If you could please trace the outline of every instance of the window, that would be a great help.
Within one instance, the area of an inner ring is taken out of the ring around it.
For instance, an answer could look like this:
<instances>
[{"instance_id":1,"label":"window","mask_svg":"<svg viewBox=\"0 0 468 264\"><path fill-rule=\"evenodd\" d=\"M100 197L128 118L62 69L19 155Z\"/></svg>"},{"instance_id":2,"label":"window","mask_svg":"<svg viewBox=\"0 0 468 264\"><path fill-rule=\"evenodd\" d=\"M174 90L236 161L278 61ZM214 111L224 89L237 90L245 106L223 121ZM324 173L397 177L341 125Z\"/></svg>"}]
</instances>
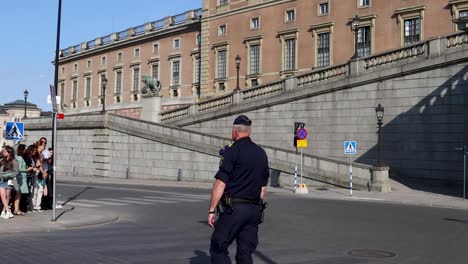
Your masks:
<instances>
[{"instance_id":1,"label":"window","mask_svg":"<svg viewBox=\"0 0 468 264\"><path fill-rule=\"evenodd\" d=\"M368 7L370 4L370 0L359 0L359 7Z\"/></svg>"},{"instance_id":2,"label":"window","mask_svg":"<svg viewBox=\"0 0 468 264\"><path fill-rule=\"evenodd\" d=\"M284 45L284 65L283 70L287 71L290 70L295 70L296 66L296 39L294 38L292 39L286 39Z\"/></svg>"},{"instance_id":3,"label":"window","mask_svg":"<svg viewBox=\"0 0 468 264\"><path fill-rule=\"evenodd\" d=\"M135 48L134 51L134 57L139 58L140 56L140 49L139 48Z\"/></svg>"},{"instance_id":4,"label":"window","mask_svg":"<svg viewBox=\"0 0 468 264\"><path fill-rule=\"evenodd\" d=\"M153 53L157 54L158 52L159 54L159 43L153 43Z\"/></svg>"},{"instance_id":5,"label":"window","mask_svg":"<svg viewBox=\"0 0 468 264\"><path fill-rule=\"evenodd\" d=\"M87 63L87 67L88 69L91 68L91 60L88 60Z\"/></svg>"},{"instance_id":6,"label":"window","mask_svg":"<svg viewBox=\"0 0 468 264\"><path fill-rule=\"evenodd\" d=\"M76 101L77 100L77 96L78 90L77 92L78 86L77 88L78 83L76 79L75 78L72 82L72 101Z\"/></svg>"},{"instance_id":7,"label":"window","mask_svg":"<svg viewBox=\"0 0 468 264\"><path fill-rule=\"evenodd\" d=\"M122 54L123 56L122 52L119 52L117 55L117 62L122 62Z\"/></svg>"},{"instance_id":8,"label":"window","mask_svg":"<svg viewBox=\"0 0 468 264\"><path fill-rule=\"evenodd\" d=\"M106 74L101 74L100 77L100 94L101 98L100 103L102 106L105 95L104 90L103 79L107 78L106 77Z\"/></svg>"},{"instance_id":9,"label":"window","mask_svg":"<svg viewBox=\"0 0 468 264\"><path fill-rule=\"evenodd\" d=\"M174 39L173 44L173 48L177 49L180 48L180 39Z\"/></svg>"},{"instance_id":10,"label":"window","mask_svg":"<svg viewBox=\"0 0 468 264\"><path fill-rule=\"evenodd\" d=\"M420 25L420 18L418 17L419 18L408 19L404 20L404 44L405 46L413 44L419 42L421 38L420 37L421 30Z\"/></svg>"},{"instance_id":11,"label":"window","mask_svg":"<svg viewBox=\"0 0 468 264\"><path fill-rule=\"evenodd\" d=\"M79 70L78 69L78 64L74 64L73 69L75 71Z\"/></svg>"},{"instance_id":12,"label":"window","mask_svg":"<svg viewBox=\"0 0 468 264\"><path fill-rule=\"evenodd\" d=\"M196 56L194 60L195 67L193 68L195 69L194 74L194 83L199 83L199 75L200 65L200 61L198 56Z\"/></svg>"},{"instance_id":13,"label":"window","mask_svg":"<svg viewBox=\"0 0 468 264\"><path fill-rule=\"evenodd\" d=\"M290 22L295 20L295 10L293 9L291 10L287 10L285 14L285 20L286 22Z\"/></svg>"},{"instance_id":14,"label":"window","mask_svg":"<svg viewBox=\"0 0 468 264\"><path fill-rule=\"evenodd\" d=\"M226 62L227 56L227 50L220 50L218 51L217 62L217 78L220 79L226 79L227 77L227 60Z\"/></svg>"},{"instance_id":15,"label":"window","mask_svg":"<svg viewBox=\"0 0 468 264\"><path fill-rule=\"evenodd\" d=\"M227 5L229 2L228 0L219 0L219 6Z\"/></svg>"},{"instance_id":16,"label":"window","mask_svg":"<svg viewBox=\"0 0 468 264\"><path fill-rule=\"evenodd\" d=\"M329 3L327 2L322 2L324 3L319 3L319 15L328 15L329 13Z\"/></svg>"},{"instance_id":17,"label":"window","mask_svg":"<svg viewBox=\"0 0 468 264\"><path fill-rule=\"evenodd\" d=\"M255 79L251 79L251 87L254 87L259 85L258 80L259 79L253 78Z\"/></svg>"},{"instance_id":18,"label":"window","mask_svg":"<svg viewBox=\"0 0 468 264\"><path fill-rule=\"evenodd\" d=\"M218 29L218 34L219 36L223 36L226 35L227 31L227 29L226 25L220 25Z\"/></svg>"},{"instance_id":19,"label":"window","mask_svg":"<svg viewBox=\"0 0 468 264\"><path fill-rule=\"evenodd\" d=\"M468 10L462 10L464 11L459 11L459 17L467 17L468 15Z\"/></svg>"},{"instance_id":20,"label":"window","mask_svg":"<svg viewBox=\"0 0 468 264\"><path fill-rule=\"evenodd\" d=\"M201 45L201 36L199 32L196 36L196 41L197 47Z\"/></svg>"},{"instance_id":21,"label":"window","mask_svg":"<svg viewBox=\"0 0 468 264\"><path fill-rule=\"evenodd\" d=\"M62 67L61 70L61 71L62 76L65 72L65 67Z\"/></svg>"},{"instance_id":22,"label":"window","mask_svg":"<svg viewBox=\"0 0 468 264\"><path fill-rule=\"evenodd\" d=\"M253 29L258 29L260 26L260 21L259 17L255 17L251 19L250 28Z\"/></svg>"},{"instance_id":23,"label":"window","mask_svg":"<svg viewBox=\"0 0 468 264\"><path fill-rule=\"evenodd\" d=\"M155 79L159 80L159 63L156 63L151 66L152 68L151 67L152 73L152 77Z\"/></svg>"},{"instance_id":24,"label":"window","mask_svg":"<svg viewBox=\"0 0 468 264\"><path fill-rule=\"evenodd\" d=\"M85 99L89 99L91 95L91 77L86 77L85 80Z\"/></svg>"},{"instance_id":25,"label":"window","mask_svg":"<svg viewBox=\"0 0 468 264\"><path fill-rule=\"evenodd\" d=\"M361 57L369 56L371 53L371 29L370 25L365 27L360 27L358 31L358 55Z\"/></svg>"},{"instance_id":26,"label":"window","mask_svg":"<svg viewBox=\"0 0 468 264\"><path fill-rule=\"evenodd\" d=\"M133 68L133 84L132 89L133 91L137 91L139 90L140 76L140 69L138 67L134 67L136 68Z\"/></svg>"},{"instance_id":27,"label":"window","mask_svg":"<svg viewBox=\"0 0 468 264\"><path fill-rule=\"evenodd\" d=\"M106 56L102 56L101 59L101 65L106 65Z\"/></svg>"},{"instance_id":28,"label":"window","mask_svg":"<svg viewBox=\"0 0 468 264\"><path fill-rule=\"evenodd\" d=\"M65 83L60 83L60 104L63 108L63 106L65 103Z\"/></svg>"},{"instance_id":29,"label":"window","mask_svg":"<svg viewBox=\"0 0 468 264\"><path fill-rule=\"evenodd\" d=\"M423 5L418 6L412 6L408 7L400 8L394 11L394 15L395 15L397 19L396 21L400 28L400 46L406 46L411 45L419 42L424 39L424 15L426 7ZM456 26L453 27L456 29Z\"/></svg>"},{"instance_id":30,"label":"window","mask_svg":"<svg viewBox=\"0 0 468 264\"><path fill-rule=\"evenodd\" d=\"M320 67L329 66L330 64L330 34L331 33L327 32L325 33L321 33L316 36L318 36L317 43L317 66Z\"/></svg>"},{"instance_id":31,"label":"window","mask_svg":"<svg viewBox=\"0 0 468 264\"><path fill-rule=\"evenodd\" d=\"M180 60L173 60L172 63L172 86L176 86L180 85Z\"/></svg>"},{"instance_id":32,"label":"window","mask_svg":"<svg viewBox=\"0 0 468 264\"><path fill-rule=\"evenodd\" d=\"M121 94L122 88L122 71L117 71L115 77L116 75L115 91L116 94Z\"/></svg>"},{"instance_id":33,"label":"window","mask_svg":"<svg viewBox=\"0 0 468 264\"><path fill-rule=\"evenodd\" d=\"M250 74L255 75L260 73L260 44L250 45Z\"/></svg>"}]
</instances>

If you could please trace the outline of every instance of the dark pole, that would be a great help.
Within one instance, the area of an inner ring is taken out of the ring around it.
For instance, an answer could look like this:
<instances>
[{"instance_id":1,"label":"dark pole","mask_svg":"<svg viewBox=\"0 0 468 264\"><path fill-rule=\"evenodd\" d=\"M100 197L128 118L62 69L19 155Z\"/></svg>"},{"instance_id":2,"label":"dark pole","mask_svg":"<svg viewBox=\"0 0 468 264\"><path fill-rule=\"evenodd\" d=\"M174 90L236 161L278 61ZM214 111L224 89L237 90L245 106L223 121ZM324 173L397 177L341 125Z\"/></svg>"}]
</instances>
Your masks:
<instances>
[{"instance_id":1,"label":"dark pole","mask_svg":"<svg viewBox=\"0 0 468 264\"><path fill-rule=\"evenodd\" d=\"M28 90L25 90L24 93L24 101L25 99L24 108L24 114L23 119L26 119L27 117L27 98L29 93Z\"/></svg>"},{"instance_id":2,"label":"dark pole","mask_svg":"<svg viewBox=\"0 0 468 264\"><path fill-rule=\"evenodd\" d=\"M105 114L106 110L105 108L106 98L106 86L108 81L105 75L102 75L101 79L102 91L102 109L101 113L104 114Z\"/></svg>"},{"instance_id":3,"label":"dark pole","mask_svg":"<svg viewBox=\"0 0 468 264\"><path fill-rule=\"evenodd\" d=\"M377 107L375 109L377 118L378 130L378 141L377 148L378 152L376 166L379 167L383 167L386 165L383 163L382 146L382 130L384 111L384 107L382 107L380 103L379 103Z\"/></svg>"},{"instance_id":4,"label":"dark pole","mask_svg":"<svg viewBox=\"0 0 468 264\"><path fill-rule=\"evenodd\" d=\"M56 44L56 49L54 67L55 65L54 83L55 93L57 96L58 92L58 79L59 63L60 43L61 22L61 18L62 0L59 0L58 11L57 23ZM52 122L52 138L54 138L54 130L55 132L54 126L55 122ZM54 148L55 141L54 143L53 139L52 142L51 147ZM50 99L55 100L55 97ZM57 113L52 114L55 116L56 114Z\"/></svg>"},{"instance_id":5,"label":"dark pole","mask_svg":"<svg viewBox=\"0 0 468 264\"><path fill-rule=\"evenodd\" d=\"M237 55L235 59L236 60L236 64L237 78L237 82L236 87L234 91L239 91L240 89L239 81L239 77L240 63L241 59L239 55Z\"/></svg>"},{"instance_id":6,"label":"dark pole","mask_svg":"<svg viewBox=\"0 0 468 264\"><path fill-rule=\"evenodd\" d=\"M198 49L199 53L198 58L198 80L197 95L198 100L201 96L201 52L202 28L202 21L201 23L202 16L200 15L199 17L200 27L198 45Z\"/></svg>"},{"instance_id":7,"label":"dark pole","mask_svg":"<svg viewBox=\"0 0 468 264\"><path fill-rule=\"evenodd\" d=\"M51 146L54 152L52 160L53 165L51 169L51 173L53 178L52 181L53 181L52 185L53 201L52 209L53 209L52 221L56 221L56 178L57 176L55 171L56 161L57 149L55 148L57 135L56 134L56 129L57 113L53 110L52 127L52 141ZM57 95L58 87L58 78L59 64L60 42L61 18L62 0L59 0L58 6L57 29L56 44L55 63L54 86L55 92L55 96ZM55 100L57 99L51 95L51 100ZM55 101L52 103L55 104Z\"/></svg>"},{"instance_id":8,"label":"dark pole","mask_svg":"<svg viewBox=\"0 0 468 264\"><path fill-rule=\"evenodd\" d=\"M383 165L382 162L382 136L381 129L383 122L379 120L378 123L378 153L377 162L377 166L380 167Z\"/></svg>"}]
</instances>

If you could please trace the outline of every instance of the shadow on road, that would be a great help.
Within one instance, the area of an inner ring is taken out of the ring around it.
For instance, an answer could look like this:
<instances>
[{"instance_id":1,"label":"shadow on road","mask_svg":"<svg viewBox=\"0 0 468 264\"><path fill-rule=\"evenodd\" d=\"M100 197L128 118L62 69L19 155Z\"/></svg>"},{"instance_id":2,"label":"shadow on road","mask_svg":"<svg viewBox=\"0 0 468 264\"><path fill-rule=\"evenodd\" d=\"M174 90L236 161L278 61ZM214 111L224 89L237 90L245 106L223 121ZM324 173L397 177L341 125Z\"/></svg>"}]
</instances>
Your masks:
<instances>
[{"instance_id":1,"label":"shadow on road","mask_svg":"<svg viewBox=\"0 0 468 264\"><path fill-rule=\"evenodd\" d=\"M199 250L195 250L194 253L196 256L190 258L190 264L206 264L210 263L210 256L206 253L203 251Z\"/></svg>"},{"instance_id":2,"label":"shadow on road","mask_svg":"<svg viewBox=\"0 0 468 264\"><path fill-rule=\"evenodd\" d=\"M87 191L93 188L94 187L85 187L84 189L73 196L68 198L66 201L61 204L61 205L65 205L70 202L74 200Z\"/></svg>"}]
</instances>

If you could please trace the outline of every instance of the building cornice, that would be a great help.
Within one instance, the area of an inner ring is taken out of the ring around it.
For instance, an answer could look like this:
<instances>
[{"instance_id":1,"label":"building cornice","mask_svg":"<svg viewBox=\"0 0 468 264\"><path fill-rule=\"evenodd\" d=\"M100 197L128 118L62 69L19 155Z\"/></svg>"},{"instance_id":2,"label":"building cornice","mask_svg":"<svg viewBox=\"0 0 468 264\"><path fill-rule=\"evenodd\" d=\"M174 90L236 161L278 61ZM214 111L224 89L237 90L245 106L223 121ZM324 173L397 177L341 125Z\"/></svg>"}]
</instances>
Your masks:
<instances>
[{"instance_id":1,"label":"building cornice","mask_svg":"<svg viewBox=\"0 0 468 264\"><path fill-rule=\"evenodd\" d=\"M246 6L227 11L220 14L209 15L206 19L211 20L213 20L230 16L236 14L238 14L250 11L272 6L279 5L285 3L298 1L296 0L279 0L272 2L272 1L265 3L260 3Z\"/></svg>"}]
</instances>

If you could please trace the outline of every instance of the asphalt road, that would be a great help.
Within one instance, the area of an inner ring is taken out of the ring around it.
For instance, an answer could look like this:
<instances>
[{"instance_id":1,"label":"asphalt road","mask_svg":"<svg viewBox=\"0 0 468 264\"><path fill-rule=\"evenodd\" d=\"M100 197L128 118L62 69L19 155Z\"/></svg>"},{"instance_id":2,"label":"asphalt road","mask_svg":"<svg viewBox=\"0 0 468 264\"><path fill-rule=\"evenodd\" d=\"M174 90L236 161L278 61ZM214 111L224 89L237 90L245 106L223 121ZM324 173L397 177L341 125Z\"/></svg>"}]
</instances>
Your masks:
<instances>
[{"instance_id":1,"label":"asphalt road","mask_svg":"<svg viewBox=\"0 0 468 264\"><path fill-rule=\"evenodd\" d=\"M407 264L412 263L468 263L468 254L466 250L468 243L468 211L438 208L397 205L357 201L342 201L311 199L285 194L268 194L269 205L265 223L260 226L260 244L254 256L254 263L322 263L326 264L391 263ZM41 233L30 233L3 235L0 263L103 263L209 263L209 241L212 230L206 223L207 211L209 200L209 190L182 188L135 186L60 184L59 189L59 201L78 208L93 208L104 211L111 210L121 216L118 222L98 226ZM355 251L358 256L348 254L355 249L368 251ZM230 251L235 255L235 244Z\"/></svg>"}]
</instances>

